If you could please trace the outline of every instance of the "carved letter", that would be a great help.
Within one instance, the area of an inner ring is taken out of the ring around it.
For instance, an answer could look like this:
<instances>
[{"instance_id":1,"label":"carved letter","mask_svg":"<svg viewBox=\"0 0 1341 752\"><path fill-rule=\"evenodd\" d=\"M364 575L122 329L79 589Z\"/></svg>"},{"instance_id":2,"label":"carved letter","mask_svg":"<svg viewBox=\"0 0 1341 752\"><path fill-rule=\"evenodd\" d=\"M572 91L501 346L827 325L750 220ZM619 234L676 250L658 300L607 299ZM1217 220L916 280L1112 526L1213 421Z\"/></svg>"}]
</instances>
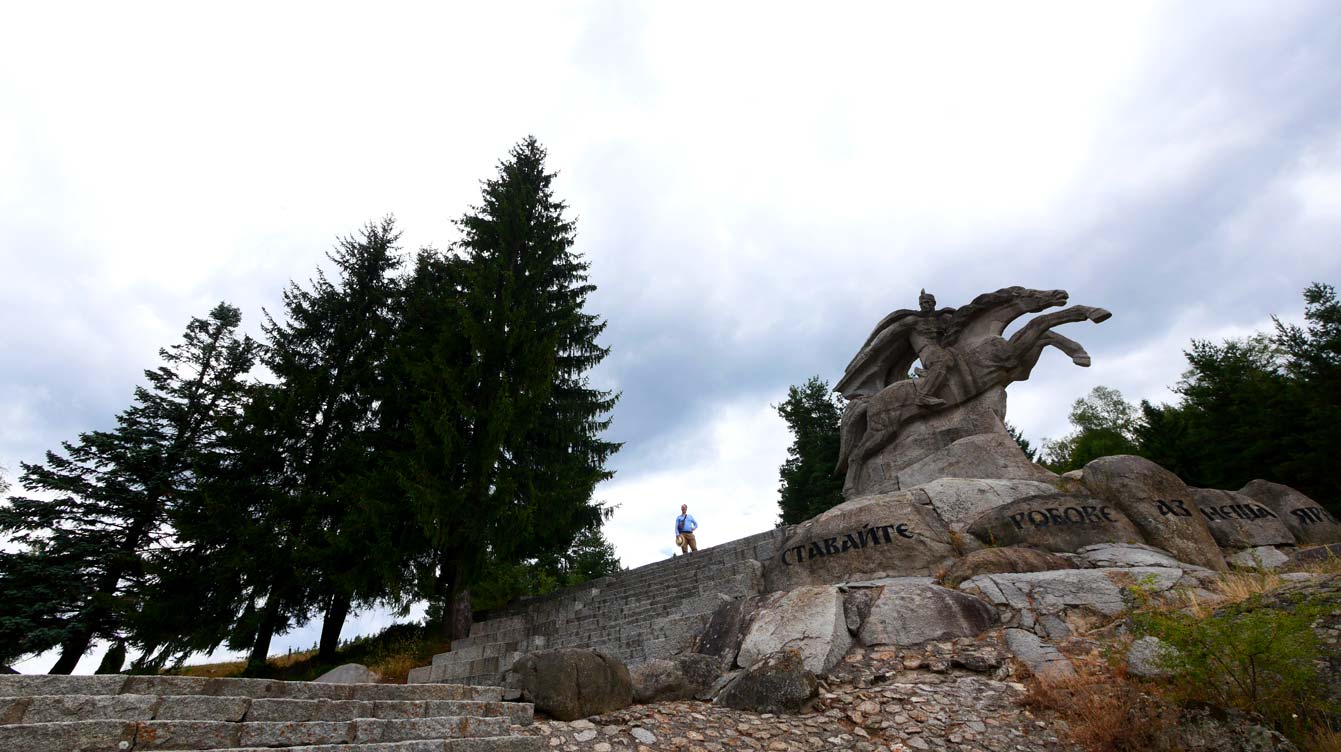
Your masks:
<instances>
[{"instance_id":1,"label":"carved letter","mask_svg":"<svg viewBox=\"0 0 1341 752\"><path fill-rule=\"evenodd\" d=\"M909 531L909 526L906 524L899 524L894 531L900 536L909 539L913 539L914 537L913 533Z\"/></svg>"},{"instance_id":2,"label":"carved letter","mask_svg":"<svg viewBox=\"0 0 1341 752\"><path fill-rule=\"evenodd\" d=\"M1116 522L1116 519L1111 515L1111 511L1109 507L1105 505L1099 507L1099 513L1103 518L1109 522Z\"/></svg>"},{"instance_id":3,"label":"carved letter","mask_svg":"<svg viewBox=\"0 0 1341 752\"><path fill-rule=\"evenodd\" d=\"M1026 515L1025 511L1010 515L1009 519L1019 531L1024 529L1022 523Z\"/></svg>"},{"instance_id":4,"label":"carved letter","mask_svg":"<svg viewBox=\"0 0 1341 752\"><path fill-rule=\"evenodd\" d=\"M808 547L808 555L811 560L824 556L825 552L818 542L811 542Z\"/></svg>"},{"instance_id":5,"label":"carved letter","mask_svg":"<svg viewBox=\"0 0 1341 752\"><path fill-rule=\"evenodd\" d=\"M832 555L840 553L840 551L837 545L837 537L833 537L824 539L823 543L826 555Z\"/></svg>"},{"instance_id":6,"label":"carved letter","mask_svg":"<svg viewBox=\"0 0 1341 752\"><path fill-rule=\"evenodd\" d=\"M1043 527L1047 527L1049 523L1048 517L1044 512L1037 510L1032 510L1028 512L1028 518L1031 524L1036 528ZM1035 517L1037 514L1037 520Z\"/></svg>"},{"instance_id":7,"label":"carved letter","mask_svg":"<svg viewBox=\"0 0 1341 752\"><path fill-rule=\"evenodd\" d=\"M1082 524L1085 522L1085 518L1080 509L1076 507L1066 507L1063 511L1064 516L1068 522L1072 522L1076 524ZM1072 513L1074 513L1074 517L1073 519Z\"/></svg>"},{"instance_id":8,"label":"carved letter","mask_svg":"<svg viewBox=\"0 0 1341 752\"><path fill-rule=\"evenodd\" d=\"M1098 524L1102 521L1097 514L1097 507L1088 505L1081 508L1087 522Z\"/></svg>"}]
</instances>

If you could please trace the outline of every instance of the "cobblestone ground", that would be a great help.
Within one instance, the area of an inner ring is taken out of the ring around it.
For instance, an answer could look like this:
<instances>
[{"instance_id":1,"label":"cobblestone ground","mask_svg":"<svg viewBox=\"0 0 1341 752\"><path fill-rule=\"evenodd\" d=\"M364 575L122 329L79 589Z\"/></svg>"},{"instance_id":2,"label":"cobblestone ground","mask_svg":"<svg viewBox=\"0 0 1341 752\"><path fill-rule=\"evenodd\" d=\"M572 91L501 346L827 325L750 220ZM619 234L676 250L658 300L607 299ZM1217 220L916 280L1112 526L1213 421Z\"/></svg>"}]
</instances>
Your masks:
<instances>
[{"instance_id":1,"label":"cobblestone ground","mask_svg":"<svg viewBox=\"0 0 1341 752\"><path fill-rule=\"evenodd\" d=\"M862 651L849 656L821 686L820 696L806 712L798 715L753 714L694 701L674 701L642 705L571 723L539 719L532 726L514 727L514 733L545 737L545 749L557 752L722 752L726 750L766 750L770 752L832 750L884 751L955 750L986 752L1075 752L1078 748L1058 741L1055 722L1042 719L1020 703L1025 687L1010 680L953 668L949 662L924 656ZM998 666L993 675L1006 673Z\"/></svg>"}]
</instances>

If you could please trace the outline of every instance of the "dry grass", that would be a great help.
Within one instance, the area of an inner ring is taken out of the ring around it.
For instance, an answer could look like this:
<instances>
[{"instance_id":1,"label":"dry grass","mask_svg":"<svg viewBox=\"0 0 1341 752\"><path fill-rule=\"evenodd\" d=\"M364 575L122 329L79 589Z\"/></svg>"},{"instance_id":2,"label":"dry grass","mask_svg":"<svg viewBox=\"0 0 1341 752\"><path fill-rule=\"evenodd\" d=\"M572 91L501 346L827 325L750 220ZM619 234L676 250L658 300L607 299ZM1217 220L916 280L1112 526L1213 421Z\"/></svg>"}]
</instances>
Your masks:
<instances>
[{"instance_id":1,"label":"dry grass","mask_svg":"<svg viewBox=\"0 0 1341 752\"><path fill-rule=\"evenodd\" d=\"M1334 730L1326 727L1319 727L1311 730L1296 741L1302 752L1341 752L1341 731Z\"/></svg>"},{"instance_id":2,"label":"dry grass","mask_svg":"<svg viewBox=\"0 0 1341 752\"><path fill-rule=\"evenodd\" d=\"M1045 680L1036 678L1030 681L1026 705L1055 712L1066 724L1065 737L1089 752L1130 752L1160 749L1170 730L1178 721L1179 711L1175 706L1148 686L1130 680L1120 668L1114 669L1095 655L1076 662L1078 674L1070 678Z\"/></svg>"},{"instance_id":3,"label":"dry grass","mask_svg":"<svg viewBox=\"0 0 1341 752\"><path fill-rule=\"evenodd\" d=\"M215 678L224 678L241 676L246 666L246 661L231 661L218 663L191 665L183 666L174 673L181 675ZM273 656L267 659L267 664L274 669L281 670L297 665L315 656L315 651L305 651L285 655Z\"/></svg>"},{"instance_id":4,"label":"dry grass","mask_svg":"<svg viewBox=\"0 0 1341 752\"><path fill-rule=\"evenodd\" d=\"M340 648L333 662L317 662L316 651L307 651L269 657L263 675L272 678L290 680L310 680L339 665L354 663L365 665L382 676L381 683L405 683L411 669L429 664L433 655L450 649L450 643L441 641L416 625L401 624L392 626L380 634L357 640ZM242 676L246 668L245 660L219 663L185 666L173 673L183 675L208 677L231 677Z\"/></svg>"}]
</instances>

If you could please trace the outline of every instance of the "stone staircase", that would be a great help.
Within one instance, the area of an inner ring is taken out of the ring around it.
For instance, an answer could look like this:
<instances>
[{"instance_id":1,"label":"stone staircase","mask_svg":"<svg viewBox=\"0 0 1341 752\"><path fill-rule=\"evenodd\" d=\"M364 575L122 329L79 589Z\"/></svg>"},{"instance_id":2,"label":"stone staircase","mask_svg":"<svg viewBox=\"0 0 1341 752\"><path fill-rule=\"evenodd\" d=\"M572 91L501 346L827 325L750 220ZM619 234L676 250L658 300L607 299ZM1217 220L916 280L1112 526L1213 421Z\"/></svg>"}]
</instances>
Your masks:
<instances>
[{"instance_id":1,"label":"stone staircase","mask_svg":"<svg viewBox=\"0 0 1341 752\"><path fill-rule=\"evenodd\" d=\"M399 752L534 752L541 749L541 738L511 735L510 726L532 722L532 705L500 701L501 689L447 684L418 685L338 684L250 679L216 679L164 676L76 676L0 675L0 750L7 752L126 752L130 750L228 750L232 752Z\"/></svg>"},{"instance_id":2,"label":"stone staircase","mask_svg":"<svg viewBox=\"0 0 1341 752\"><path fill-rule=\"evenodd\" d=\"M687 648L720 603L761 592L763 561L771 557L785 535L785 529L780 528L682 556L678 556L537 598L524 599L478 617L468 638L455 641L450 652L435 655L431 665L412 670L410 682L448 682L472 685L501 685L504 672L524 653L557 648L591 648L614 655L630 666L655 658L667 658Z\"/></svg>"}]
</instances>

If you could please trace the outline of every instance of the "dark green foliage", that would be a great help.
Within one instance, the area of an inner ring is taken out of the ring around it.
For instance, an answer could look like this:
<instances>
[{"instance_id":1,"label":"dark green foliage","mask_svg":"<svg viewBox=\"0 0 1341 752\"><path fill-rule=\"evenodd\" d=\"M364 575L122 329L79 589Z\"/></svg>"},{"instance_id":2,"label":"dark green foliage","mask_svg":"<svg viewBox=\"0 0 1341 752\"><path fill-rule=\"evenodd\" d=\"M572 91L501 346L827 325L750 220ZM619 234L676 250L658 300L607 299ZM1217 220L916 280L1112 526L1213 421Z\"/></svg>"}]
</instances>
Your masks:
<instances>
[{"instance_id":1,"label":"dark green foliage","mask_svg":"<svg viewBox=\"0 0 1341 752\"><path fill-rule=\"evenodd\" d=\"M1305 327L1276 323L1276 331L1217 343L1195 339L1186 353L1189 367L1174 389L1182 398L1174 406L1142 402L1136 410L1114 390L1099 386L1086 398L1076 402L1070 418L1077 431L1057 442L1045 442L1042 463L1058 473L1078 468L1100 456L1128 453L1139 454L1167 468L1192 486L1234 490L1257 478L1293 486L1337 514L1341 514L1341 478L1330 468L1341 454L1341 304L1331 285L1313 284L1305 292Z\"/></svg>"},{"instance_id":2,"label":"dark green foliage","mask_svg":"<svg viewBox=\"0 0 1341 752\"><path fill-rule=\"evenodd\" d=\"M337 272L333 281L319 270L307 289L294 283L284 293L285 321L266 316L267 346L261 359L280 383L258 395L257 411L265 413L267 444L254 448L271 457L270 489L259 498L268 503L255 514L287 533L258 543L268 546L272 578L253 648L261 661L271 636L265 631L282 629L290 620L301 620L313 606L323 611L322 658L329 658L337 645L339 630L353 603L369 603L384 597L402 556L396 549L371 545L380 529L397 527L399 496L384 496L376 451L385 441L377 410L386 397L388 362L400 289L392 274L400 265L394 220L390 218L365 226L357 236L341 239L328 257Z\"/></svg>"},{"instance_id":3,"label":"dark green foliage","mask_svg":"<svg viewBox=\"0 0 1341 752\"><path fill-rule=\"evenodd\" d=\"M473 604L477 610L487 610L501 606L518 597L546 594L560 588L572 586L621 571L621 565L613 547L604 537L598 527L581 532L570 549L562 555L546 557L517 564L494 562L487 564L472 590Z\"/></svg>"},{"instance_id":4,"label":"dark green foliage","mask_svg":"<svg viewBox=\"0 0 1341 752\"><path fill-rule=\"evenodd\" d=\"M1217 344L1196 340L1186 354L1190 367L1175 389L1183 398L1177 406L1141 406L1146 423L1136 432L1145 456L1179 474L1189 484L1202 487L1236 489L1253 478L1281 479L1283 461L1300 449L1297 428L1300 419L1298 393L1284 372L1270 337L1261 335Z\"/></svg>"},{"instance_id":5,"label":"dark green foliage","mask_svg":"<svg viewBox=\"0 0 1341 752\"><path fill-rule=\"evenodd\" d=\"M1320 602L1298 598L1284 605L1267 605L1257 595L1244 602L1203 616L1175 609L1155 609L1138 612L1132 618L1135 633L1157 637L1173 649L1161 651L1159 662L1174 675L1172 680L1184 699L1260 714L1279 728L1294 732L1336 710L1327 703L1316 665L1321 655L1317 637L1310 625L1329 610Z\"/></svg>"},{"instance_id":6,"label":"dark green foliage","mask_svg":"<svg viewBox=\"0 0 1341 752\"><path fill-rule=\"evenodd\" d=\"M213 473L227 453L223 440L243 401L245 375L253 365L256 347L252 340L234 336L241 319L237 308L220 303L206 319L192 319L180 344L159 352L164 365L144 373L149 385L135 389L134 404L118 416L115 429L81 434L77 443L63 443L64 453L48 452L45 465L24 464L21 484L35 496L13 496L0 510L0 532L23 548L0 558L0 577L7 599L18 605L0 624L10 638L4 640L10 658L60 645L63 652L52 673L69 673L95 638L123 641L134 632L147 596L160 585L162 555L176 545L169 522L177 510L192 503L203 477Z\"/></svg>"},{"instance_id":7,"label":"dark green foliage","mask_svg":"<svg viewBox=\"0 0 1341 752\"><path fill-rule=\"evenodd\" d=\"M1045 441L1040 462L1054 472L1061 473L1080 468L1094 459L1105 456L1136 453L1136 445L1133 439L1137 424L1136 412L1117 390L1097 385L1086 397L1076 400L1069 417L1076 431L1057 441Z\"/></svg>"},{"instance_id":8,"label":"dark green foliage","mask_svg":"<svg viewBox=\"0 0 1341 752\"><path fill-rule=\"evenodd\" d=\"M434 574L429 593L442 613L459 612L472 584L480 581L486 567L505 567L564 553L581 531L600 527L603 507L591 499L595 484L611 476L603 464L619 445L601 438L618 395L589 387L587 375L609 352L595 341L606 324L585 310L586 297L595 289L587 280L587 263L573 251L575 228L552 191L553 174L545 171L545 150L531 137L514 147L494 178L484 182L481 204L456 222L463 235L455 255L421 254L408 290L406 325L396 347L401 396L409 402L394 409L415 441L400 449L400 481L430 550L426 564ZM447 633L463 627L446 618Z\"/></svg>"},{"instance_id":9,"label":"dark green foliage","mask_svg":"<svg viewBox=\"0 0 1341 752\"><path fill-rule=\"evenodd\" d=\"M780 468L779 500L782 524L795 524L811 518L842 502L842 478L836 474L840 445L839 426L843 407L841 397L833 393L826 382L814 375L802 385L789 387L787 399L774 407L787 423L793 438L786 460Z\"/></svg>"},{"instance_id":10,"label":"dark green foliage","mask_svg":"<svg viewBox=\"0 0 1341 752\"><path fill-rule=\"evenodd\" d=\"M1341 512L1341 477L1332 465L1341 454L1341 301L1331 285L1314 283L1305 290L1305 327L1286 325L1277 320L1275 343L1284 360L1283 366L1298 402L1292 414L1299 422L1293 427L1298 439L1291 448L1295 451L1279 463L1280 479L1315 499L1326 503L1333 513Z\"/></svg>"},{"instance_id":11,"label":"dark green foliage","mask_svg":"<svg viewBox=\"0 0 1341 752\"><path fill-rule=\"evenodd\" d=\"M1020 430L1008 422L1005 425L1007 432L1017 443L1027 458L1032 461L1036 459L1037 450L1032 447L1030 442L1025 438Z\"/></svg>"},{"instance_id":12,"label":"dark green foliage","mask_svg":"<svg viewBox=\"0 0 1341 752\"><path fill-rule=\"evenodd\" d=\"M0 615L0 663L64 645L57 671L69 671L94 639L109 640L114 649L102 668L115 671L131 653L135 672L157 671L222 644L251 651L248 671L262 672L272 636L319 615L324 623L317 664L334 657L341 625L352 608L377 603L401 607L427 596L451 625L464 607L467 629L472 585L501 598L572 584L618 570L618 559L599 531L609 511L591 497L617 444L601 438L618 395L590 387L587 374L608 354L596 341L605 324L586 310L588 264L573 252L574 226L553 194L543 148L530 138L515 147L484 188L482 203L459 221L463 240L450 254L422 251L411 274L399 278L398 232L389 217L344 240L328 256L334 272L284 290L284 316L265 319L266 346L233 337L239 313L226 305L188 327L186 344L168 351L114 431L88 433L40 466L24 465L23 486L41 498L14 497L0 509L0 529L20 550L0 552L0 588L7 601ZM248 384L243 378L258 357L273 377Z\"/></svg>"},{"instance_id":13,"label":"dark green foliage","mask_svg":"<svg viewBox=\"0 0 1341 752\"><path fill-rule=\"evenodd\" d=\"M1141 453L1176 473L1195 486L1235 489L1258 477L1295 487L1336 513L1341 512L1341 482L1330 466L1341 451L1341 316L1341 306L1331 285L1313 284L1305 292L1305 327L1276 323L1276 332L1217 344L1195 340L1187 354L1189 368L1175 389L1182 398L1177 405L1141 405L1142 421L1136 433Z\"/></svg>"}]
</instances>

